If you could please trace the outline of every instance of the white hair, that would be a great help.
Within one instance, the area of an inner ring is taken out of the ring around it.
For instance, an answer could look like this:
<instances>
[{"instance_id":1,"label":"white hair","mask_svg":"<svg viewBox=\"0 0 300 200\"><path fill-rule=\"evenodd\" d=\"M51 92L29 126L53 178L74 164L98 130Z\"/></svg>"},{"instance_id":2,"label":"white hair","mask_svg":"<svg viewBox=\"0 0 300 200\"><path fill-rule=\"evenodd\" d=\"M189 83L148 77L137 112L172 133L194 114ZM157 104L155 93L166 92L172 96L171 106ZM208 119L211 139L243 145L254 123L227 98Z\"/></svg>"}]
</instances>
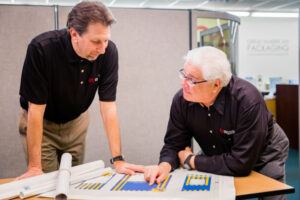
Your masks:
<instances>
[{"instance_id":1,"label":"white hair","mask_svg":"<svg viewBox=\"0 0 300 200\"><path fill-rule=\"evenodd\" d=\"M217 79L220 79L222 87L227 86L230 80L232 75L231 71L230 64L225 53L217 48L208 46L204 46L204 47L195 48L195 49L189 51L185 57L185 62L187 62L196 67L199 67L202 71L203 77L204 79L209 81Z\"/></svg>"}]
</instances>

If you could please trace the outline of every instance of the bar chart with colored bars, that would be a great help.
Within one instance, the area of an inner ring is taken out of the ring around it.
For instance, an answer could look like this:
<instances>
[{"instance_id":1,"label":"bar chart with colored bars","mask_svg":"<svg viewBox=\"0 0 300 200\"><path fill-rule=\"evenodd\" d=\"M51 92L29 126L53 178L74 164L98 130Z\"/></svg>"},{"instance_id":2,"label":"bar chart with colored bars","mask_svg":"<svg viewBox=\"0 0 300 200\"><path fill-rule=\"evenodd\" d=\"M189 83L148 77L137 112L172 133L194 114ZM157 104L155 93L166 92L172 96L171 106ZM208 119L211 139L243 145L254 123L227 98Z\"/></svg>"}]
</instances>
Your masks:
<instances>
[{"instance_id":1,"label":"bar chart with colored bars","mask_svg":"<svg viewBox=\"0 0 300 200\"><path fill-rule=\"evenodd\" d=\"M186 176L183 187L182 186L182 191L210 191L211 183L212 176L200 175L195 175L191 174Z\"/></svg>"},{"instance_id":2,"label":"bar chart with colored bars","mask_svg":"<svg viewBox=\"0 0 300 200\"><path fill-rule=\"evenodd\" d=\"M88 182L84 181L80 183L80 184L75 187L75 189L84 190L101 190L102 187L112 179L115 175L114 173L107 173L102 175L98 178Z\"/></svg>"},{"instance_id":3,"label":"bar chart with colored bars","mask_svg":"<svg viewBox=\"0 0 300 200\"><path fill-rule=\"evenodd\" d=\"M116 184L111 190L112 191L144 191L161 192L165 191L169 182L172 177L172 175L168 175L168 176L164 181L159 184L154 183L154 184L150 186L149 183L148 183L144 181L137 181L135 180L131 181L129 180L133 177L130 175L124 175L124 177L118 182Z\"/></svg>"}]
</instances>

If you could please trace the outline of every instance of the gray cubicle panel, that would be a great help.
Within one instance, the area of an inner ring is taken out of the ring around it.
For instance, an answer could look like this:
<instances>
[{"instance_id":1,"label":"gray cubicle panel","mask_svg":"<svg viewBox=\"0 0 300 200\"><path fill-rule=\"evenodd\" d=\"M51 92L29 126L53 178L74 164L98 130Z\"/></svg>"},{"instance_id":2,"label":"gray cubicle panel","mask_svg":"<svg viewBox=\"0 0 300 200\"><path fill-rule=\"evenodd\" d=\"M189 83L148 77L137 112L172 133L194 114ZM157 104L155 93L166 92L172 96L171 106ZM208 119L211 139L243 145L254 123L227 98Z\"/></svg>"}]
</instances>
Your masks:
<instances>
[{"instance_id":1,"label":"gray cubicle panel","mask_svg":"<svg viewBox=\"0 0 300 200\"><path fill-rule=\"evenodd\" d=\"M183 57L189 49L189 30L188 11L184 10L180 11L170 10L138 9L130 9L112 8L113 14L117 20L117 23L112 25L111 30L112 35L111 39L116 43L119 51L119 80L117 98L117 104L122 140L122 151L125 156L127 161L140 164L157 164L160 150L163 144L163 139L166 130L171 102L174 94L180 87L180 81L178 75L178 70L183 64ZM100 159L104 160L105 164L109 165L110 152L99 112L98 97L97 95L90 109L91 119L88 132L85 162ZM59 15L59 28L65 28L67 17L70 7L59 7L58 11Z\"/></svg>"},{"instance_id":2,"label":"gray cubicle panel","mask_svg":"<svg viewBox=\"0 0 300 200\"><path fill-rule=\"evenodd\" d=\"M53 7L31 6L16 6L0 5L0 22L1 26L0 31L0 72L0 108L1 116L0 125L1 129L0 134L0 178L15 177L26 171L27 168L24 154L20 140L17 125L18 116L20 107L19 104L19 90L21 73L27 47L32 38L38 34L45 31L54 29L54 16Z\"/></svg>"}]
</instances>

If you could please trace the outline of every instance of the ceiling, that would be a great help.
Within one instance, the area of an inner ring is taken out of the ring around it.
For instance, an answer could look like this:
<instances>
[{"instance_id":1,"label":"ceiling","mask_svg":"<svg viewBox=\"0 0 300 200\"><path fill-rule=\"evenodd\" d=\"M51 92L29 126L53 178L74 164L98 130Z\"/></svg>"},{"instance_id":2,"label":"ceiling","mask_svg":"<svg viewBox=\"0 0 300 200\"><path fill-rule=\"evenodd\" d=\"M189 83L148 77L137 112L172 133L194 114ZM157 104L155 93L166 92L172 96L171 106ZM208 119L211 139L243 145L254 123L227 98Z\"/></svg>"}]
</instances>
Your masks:
<instances>
[{"instance_id":1,"label":"ceiling","mask_svg":"<svg viewBox=\"0 0 300 200\"><path fill-rule=\"evenodd\" d=\"M281 12L296 13L300 7L300 0L100 0L105 4L110 7L127 7L150 8L157 8L180 9L204 9L222 11L239 11L262 12ZM17 4L50 5L56 4L61 5L67 5L72 6L81 1L82 0L0 0L0 4Z\"/></svg>"}]
</instances>

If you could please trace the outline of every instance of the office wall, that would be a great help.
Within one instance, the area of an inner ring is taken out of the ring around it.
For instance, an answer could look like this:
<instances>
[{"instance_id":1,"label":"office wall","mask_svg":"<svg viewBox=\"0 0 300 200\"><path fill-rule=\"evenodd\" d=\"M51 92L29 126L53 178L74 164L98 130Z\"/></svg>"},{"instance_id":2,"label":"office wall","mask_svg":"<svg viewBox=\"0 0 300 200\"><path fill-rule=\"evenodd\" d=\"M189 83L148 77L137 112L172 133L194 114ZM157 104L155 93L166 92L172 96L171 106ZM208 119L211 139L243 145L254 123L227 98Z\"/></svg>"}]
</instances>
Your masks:
<instances>
[{"instance_id":1,"label":"office wall","mask_svg":"<svg viewBox=\"0 0 300 200\"><path fill-rule=\"evenodd\" d=\"M173 95L180 87L180 82L178 76L178 70L183 64L183 56L189 48L188 21L188 11L119 9L115 8L111 10L119 22L112 26L112 40L116 43L119 50L119 81L117 99L117 103L122 141L123 152L127 161L140 164L157 164L159 153L162 146L168 119L169 109ZM27 45L34 36L45 31L54 29L54 7L22 6L0 6L0 21L1 25L0 34L0 57L1 65L0 82L2 86L0 90L0 109L2 114L0 122L1 131L0 144L0 178L15 177L26 170L26 164L18 133L17 126L19 107L19 97L18 93L22 66L24 61ZM90 109L91 120L88 132L85 162L101 159L109 166L110 153L99 111L98 98L97 95ZM67 13L71 11L69 7L59 7L59 28L65 28Z\"/></svg>"},{"instance_id":2,"label":"office wall","mask_svg":"<svg viewBox=\"0 0 300 200\"><path fill-rule=\"evenodd\" d=\"M282 77L285 79L289 79L298 80L298 18L267 18L241 17L241 24L239 28L239 39L238 37L239 45L239 76L244 78L247 76L251 76L257 79L258 75L262 75L265 83L267 82L269 77Z\"/></svg>"},{"instance_id":3,"label":"office wall","mask_svg":"<svg viewBox=\"0 0 300 200\"><path fill-rule=\"evenodd\" d=\"M0 22L1 26L0 31L0 94L0 113L1 111L0 128L0 178L9 177L13 177L26 171L25 165L26 167L23 150L19 138L17 126L17 121L20 107L19 106L19 89L21 73L26 51L27 45L36 34L54 28L54 16L53 7L27 6L0 6Z\"/></svg>"}]
</instances>

